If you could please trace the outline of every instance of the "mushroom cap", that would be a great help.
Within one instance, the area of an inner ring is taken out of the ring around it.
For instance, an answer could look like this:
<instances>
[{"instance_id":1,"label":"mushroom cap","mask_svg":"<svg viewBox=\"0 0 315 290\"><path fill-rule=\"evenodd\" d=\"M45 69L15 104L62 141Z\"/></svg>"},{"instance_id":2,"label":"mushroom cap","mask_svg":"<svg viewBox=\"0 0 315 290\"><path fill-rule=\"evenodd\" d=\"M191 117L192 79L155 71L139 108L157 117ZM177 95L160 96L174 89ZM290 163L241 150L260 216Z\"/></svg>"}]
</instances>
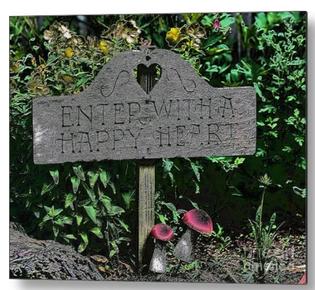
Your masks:
<instances>
[{"instance_id":1,"label":"mushroom cap","mask_svg":"<svg viewBox=\"0 0 315 290\"><path fill-rule=\"evenodd\" d=\"M162 224L157 224L153 226L150 233L152 237L156 239L156 240L167 241L171 240L174 236L174 233L171 227L165 224L164 224L160 223Z\"/></svg>"},{"instance_id":2,"label":"mushroom cap","mask_svg":"<svg viewBox=\"0 0 315 290\"><path fill-rule=\"evenodd\" d=\"M303 284L307 284L307 276L306 271L300 280L298 284L305 285Z\"/></svg>"},{"instance_id":3,"label":"mushroom cap","mask_svg":"<svg viewBox=\"0 0 315 290\"><path fill-rule=\"evenodd\" d=\"M210 217L204 210L196 209L191 209L193 210L188 211L184 214L182 219L185 224L190 228L200 233L202 233L207 234L212 232L213 230L213 225L212 221Z\"/></svg>"}]
</instances>

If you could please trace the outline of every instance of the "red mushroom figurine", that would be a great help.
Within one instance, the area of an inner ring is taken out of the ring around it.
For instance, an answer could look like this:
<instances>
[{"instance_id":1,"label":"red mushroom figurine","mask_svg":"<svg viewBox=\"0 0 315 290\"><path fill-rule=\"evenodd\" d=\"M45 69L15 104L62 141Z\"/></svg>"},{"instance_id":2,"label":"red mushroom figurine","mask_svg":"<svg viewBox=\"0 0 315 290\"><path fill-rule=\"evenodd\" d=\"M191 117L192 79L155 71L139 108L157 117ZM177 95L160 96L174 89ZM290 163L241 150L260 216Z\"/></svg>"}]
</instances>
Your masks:
<instances>
[{"instance_id":1,"label":"red mushroom figurine","mask_svg":"<svg viewBox=\"0 0 315 290\"><path fill-rule=\"evenodd\" d=\"M304 285L307 284L307 276L306 271L300 280L298 284Z\"/></svg>"},{"instance_id":2,"label":"red mushroom figurine","mask_svg":"<svg viewBox=\"0 0 315 290\"><path fill-rule=\"evenodd\" d=\"M177 244L174 250L174 255L179 259L185 262L191 262L194 258L194 252L193 247L196 239L197 233L208 234L213 231L213 224L211 219L209 215L205 211L198 209L192 209L184 214L182 220L187 227L187 229Z\"/></svg>"},{"instance_id":3,"label":"red mushroom figurine","mask_svg":"<svg viewBox=\"0 0 315 290\"><path fill-rule=\"evenodd\" d=\"M171 227L165 224L157 224L155 225L154 225L150 233L150 234L154 239L155 245L153 254L151 260L149 269L153 272L158 273L164 273L166 270L166 253L165 246L166 242L170 240L174 237L174 233Z\"/></svg>"}]
</instances>

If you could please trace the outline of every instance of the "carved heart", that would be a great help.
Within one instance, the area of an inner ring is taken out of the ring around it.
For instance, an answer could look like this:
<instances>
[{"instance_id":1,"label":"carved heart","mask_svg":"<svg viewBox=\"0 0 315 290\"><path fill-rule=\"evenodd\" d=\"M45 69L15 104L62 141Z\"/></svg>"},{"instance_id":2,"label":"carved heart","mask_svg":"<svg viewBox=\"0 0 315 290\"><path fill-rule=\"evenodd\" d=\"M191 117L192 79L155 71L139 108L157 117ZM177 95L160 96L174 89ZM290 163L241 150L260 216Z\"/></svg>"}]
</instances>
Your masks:
<instances>
[{"instance_id":1,"label":"carved heart","mask_svg":"<svg viewBox=\"0 0 315 290\"><path fill-rule=\"evenodd\" d=\"M137 81L143 90L148 94L150 93L153 88L161 78L162 70L159 64L152 64L149 66L144 65L146 64L139 64L136 70L135 71L137 79Z\"/></svg>"}]
</instances>

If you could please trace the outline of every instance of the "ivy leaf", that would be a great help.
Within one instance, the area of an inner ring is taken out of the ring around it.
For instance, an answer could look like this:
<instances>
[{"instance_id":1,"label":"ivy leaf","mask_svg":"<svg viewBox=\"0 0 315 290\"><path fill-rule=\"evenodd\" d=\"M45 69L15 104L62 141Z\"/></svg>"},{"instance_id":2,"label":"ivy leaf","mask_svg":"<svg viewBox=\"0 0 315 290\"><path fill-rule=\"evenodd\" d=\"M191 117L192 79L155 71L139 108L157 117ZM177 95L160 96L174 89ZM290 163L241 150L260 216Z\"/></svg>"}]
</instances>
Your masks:
<instances>
[{"instance_id":1,"label":"ivy leaf","mask_svg":"<svg viewBox=\"0 0 315 290\"><path fill-rule=\"evenodd\" d=\"M57 220L54 220L54 224L59 226L62 227L64 226L64 223L62 218L58 218Z\"/></svg>"},{"instance_id":2,"label":"ivy leaf","mask_svg":"<svg viewBox=\"0 0 315 290\"><path fill-rule=\"evenodd\" d=\"M49 172L53 179L55 185L57 185L59 182L59 173L58 169L54 170L50 170Z\"/></svg>"},{"instance_id":3,"label":"ivy leaf","mask_svg":"<svg viewBox=\"0 0 315 290\"><path fill-rule=\"evenodd\" d=\"M112 258L116 253L116 251L114 250L110 250L109 257Z\"/></svg>"},{"instance_id":4,"label":"ivy leaf","mask_svg":"<svg viewBox=\"0 0 315 290\"><path fill-rule=\"evenodd\" d=\"M114 183L112 182L110 182L108 183L112 190L113 194L116 194L116 188Z\"/></svg>"},{"instance_id":5,"label":"ivy leaf","mask_svg":"<svg viewBox=\"0 0 315 290\"><path fill-rule=\"evenodd\" d=\"M110 244L112 248L112 250L110 252L109 256L110 258L119 252L119 250L116 240L112 241L111 240Z\"/></svg>"},{"instance_id":6,"label":"ivy leaf","mask_svg":"<svg viewBox=\"0 0 315 290\"><path fill-rule=\"evenodd\" d=\"M174 165L174 162L169 159L165 158L163 159L162 160L162 165L164 173L169 177L171 181L171 185L173 186L174 184L174 180L175 182L174 177L172 172L171 172Z\"/></svg>"},{"instance_id":7,"label":"ivy leaf","mask_svg":"<svg viewBox=\"0 0 315 290\"><path fill-rule=\"evenodd\" d=\"M83 181L83 186L91 201L94 202L96 198L93 189L89 188L89 186L85 183Z\"/></svg>"},{"instance_id":8,"label":"ivy leaf","mask_svg":"<svg viewBox=\"0 0 315 290\"><path fill-rule=\"evenodd\" d=\"M107 187L109 180L110 180L109 175L106 171L102 170L99 175L101 181L105 189Z\"/></svg>"},{"instance_id":9,"label":"ivy leaf","mask_svg":"<svg viewBox=\"0 0 315 290\"><path fill-rule=\"evenodd\" d=\"M76 221L78 226L80 226L81 223L83 219L83 217L79 215L75 215Z\"/></svg>"},{"instance_id":10,"label":"ivy leaf","mask_svg":"<svg viewBox=\"0 0 315 290\"><path fill-rule=\"evenodd\" d=\"M81 165L77 166L73 166L73 170L76 175L80 180L85 181L85 175Z\"/></svg>"},{"instance_id":11,"label":"ivy leaf","mask_svg":"<svg viewBox=\"0 0 315 290\"><path fill-rule=\"evenodd\" d=\"M173 219L176 223L179 220L180 216L178 213L176 208L174 204L169 202L168 203L162 202L162 204L163 204L171 211L173 216Z\"/></svg>"},{"instance_id":12,"label":"ivy leaf","mask_svg":"<svg viewBox=\"0 0 315 290\"><path fill-rule=\"evenodd\" d=\"M59 227L53 226L53 231L55 239L58 237L59 231Z\"/></svg>"},{"instance_id":13,"label":"ivy leaf","mask_svg":"<svg viewBox=\"0 0 315 290\"><path fill-rule=\"evenodd\" d=\"M96 211L93 206L84 206L84 208L87 214L92 221L96 224L98 224L96 216L97 215Z\"/></svg>"},{"instance_id":14,"label":"ivy leaf","mask_svg":"<svg viewBox=\"0 0 315 290\"><path fill-rule=\"evenodd\" d=\"M93 188L94 188L95 184L96 183L99 176L99 174L97 173L91 172L93 171L88 171L87 175L88 175L90 187Z\"/></svg>"},{"instance_id":15,"label":"ivy leaf","mask_svg":"<svg viewBox=\"0 0 315 290\"><path fill-rule=\"evenodd\" d=\"M71 217L65 216L64 215L61 219L63 223L63 224L72 225L73 221L73 218Z\"/></svg>"},{"instance_id":16,"label":"ivy leaf","mask_svg":"<svg viewBox=\"0 0 315 290\"><path fill-rule=\"evenodd\" d=\"M74 240L78 239L72 234L69 234L65 235L66 240L67 239Z\"/></svg>"},{"instance_id":17,"label":"ivy leaf","mask_svg":"<svg viewBox=\"0 0 315 290\"><path fill-rule=\"evenodd\" d=\"M80 179L75 176L72 176L71 179L72 187L74 195L76 193L77 193L80 183Z\"/></svg>"},{"instance_id":18,"label":"ivy leaf","mask_svg":"<svg viewBox=\"0 0 315 290\"><path fill-rule=\"evenodd\" d=\"M82 241L79 246L78 248L78 252L81 253L85 250L89 242L88 237L86 233L80 233L80 238L81 236Z\"/></svg>"},{"instance_id":19,"label":"ivy leaf","mask_svg":"<svg viewBox=\"0 0 315 290\"><path fill-rule=\"evenodd\" d=\"M73 211L74 210L73 201L74 203L75 197L72 193L68 193L66 196L65 201L65 208L66 208L70 207Z\"/></svg>"},{"instance_id":20,"label":"ivy leaf","mask_svg":"<svg viewBox=\"0 0 315 290\"><path fill-rule=\"evenodd\" d=\"M47 213L50 217L55 217L59 215L59 214L63 212L63 209L59 208L60 209L55 209L53 205L51 208L44 206L45 209ZM48 213L47 211L48 209Z\"/></svg>"},{"instance_id":21,"label":"ivy leaf","mask_svg":"<svg viewBox=\"0 0 315 290\"><path fill-rule=\"evenodd\" d=\"M125 212L126 211L122 208L118 206L112 206L109 212L109 215L112 216L119 215Z\"/></svg>"},{"instance_id":22,"label":"ivy leaf","mask_svg":"<svg viewBox=\"0 0 315 290\"><path fill-rule=\"evenodd\" d=\"M111 198L107 197L108 196L103 195L101 199L100 199L105 208L107 212L110 212L111 210L112 205L111 202Z\"/></svg>"},{"instance_id":23,"label":"ivy leaf","mask_svg":"<svg viewBox=\"0 0 315 290\"><path fill-rule=\"evenodd\" d=\"M103 235L100 228L99 227L95 227L90 230L90 231L95 234L98 238L103 239Z\"/></svg>"}]
</instances>

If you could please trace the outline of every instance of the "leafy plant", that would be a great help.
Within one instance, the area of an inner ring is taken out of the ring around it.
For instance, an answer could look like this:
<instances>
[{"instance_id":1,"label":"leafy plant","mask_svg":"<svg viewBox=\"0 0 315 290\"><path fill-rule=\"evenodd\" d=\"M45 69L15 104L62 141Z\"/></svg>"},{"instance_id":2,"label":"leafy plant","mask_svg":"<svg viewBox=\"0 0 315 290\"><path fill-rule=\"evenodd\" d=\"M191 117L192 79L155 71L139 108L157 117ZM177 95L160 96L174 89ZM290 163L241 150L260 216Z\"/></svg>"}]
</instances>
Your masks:
<instances>
[{"instance_id":1,"label":"leafy plant","mask_svg":"<svg viewBox=\"0 0 315 290\"><path fill-rule=\"evenodd\" d=\"M255 244L256 252L255 256L258 266L257 270L255 273L255 279L259 282L264 282L265 276L268 270L266 267L266 263L270 260L269 251L276 237L278 230L281 225L277 226L276 223L276 213L274 212L271 216L269 221L266 225L263 221L263 211L265 196L266 191L267 187L271 185L271 180L266 174L259 179L261 186L263 190L261 198L261 201L256 213L255 220L249 220L251 231L250 235L253 239Z\"/></svg>"},{"instance_id":2,"label":"leafy plant","mask_svg":"<svg viewBox=\"0 0 315 290\"><path fill-rule=\"evenodd\" d=\"M110 258L119 252L119 244L131 241L128 235L130 231L129 227L122 218L125 213L125 209L115 204L113 200L115 196L115 187L108 172L104 168L100 167L96 170L89 169L87 172L82 165L72 166L73 174L60 177L58 169L49 171L53 179L53 183L40 194L45 195L54 195L58 196L58 192L67 187L73 189L63 196L59 195L59 199L55 199L52 206L42 205L45 211L40 211L39 218L41 221L39 225L41 229L47 231L53 230L54 239L61 239L68 243L71 241L76 241L79 253L85 251L88 245L98 240L102 240L108 254ZM59 188L59 179L62 185ZM131 203L130 199L126 205ZM44 204L48 202L43 201Z\"/></svg>"},{"instance_id":3,"label":"leafy plant","mask_svg":"<svg viewBox=\"0 0 315 290\"><path fill-rule=\"evenodd\" d=\"M213 238L218 241L219 248L219 251L224 251L231 243L232 242L230 237L229 236L225 234L225 232L223 228L220 224L217 223L216 225L216 229L214 229L214 230L211 235L212 235Z\"/></svg>"}]
</instances>

